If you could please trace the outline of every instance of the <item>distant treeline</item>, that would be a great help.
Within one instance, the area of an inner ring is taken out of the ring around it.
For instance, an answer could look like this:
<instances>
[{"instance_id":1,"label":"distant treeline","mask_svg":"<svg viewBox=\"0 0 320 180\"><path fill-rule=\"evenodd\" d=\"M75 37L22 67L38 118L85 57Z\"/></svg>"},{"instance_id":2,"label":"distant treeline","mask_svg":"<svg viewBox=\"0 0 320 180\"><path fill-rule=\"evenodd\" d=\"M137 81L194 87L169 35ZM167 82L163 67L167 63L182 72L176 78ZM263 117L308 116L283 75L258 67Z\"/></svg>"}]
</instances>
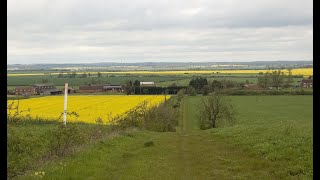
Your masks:
<instances>
[{"instance_id":1,"label":"distant treeline","mask_svg":"<svg viewBox=\"0 0 320 180\"><path fill-rule=\"evenodd\" d=\"M250 90L240 89L232 90L228 89L230 90L225 90L217 92L217 94L220 94L232 96L235 95L233 96L252 95L313 95L313 91L311 90L305 90L301 89L297 90Z\"/></svg>"},{"instance_id":2,"label":"distant treeline","mask_svg":"<svg viewBox=\"0 0 320 180\"><path fill-rule=\"evenodd\" d=\"M249 81L243 82L238 82L230 80L217 80L209 81L204 77L199 77L191 79L188 86L178 86L174 84L170 86L166 87L150 86L140 86L140 82L137 80L133 81L128 81L122 86L127 95L132 94L176 94L180 91L184 94L193 95L200 94L207 95L213 93L217 93L227 95L313 95L313 90L304 90L293 85L293 77L290 70L288 75L283 74L279 71L274 71L271 73L260 74L257 78L258 78L258 84L255 85L248 89Z\"/></svg>"},{"instance_id":3,"label":"distant treeline","mask_svg":"<svg viewBox=\"0 0 320 180\"><path fill-rule=\"evenodd\" d=\"M186 86L171 86L167 87L149 86L134 86L133 89L132 94L138 94L136 95L145 94L177 94L178 91L182 89L186 89L188 87Z\"/></svg>"}]
</instances>

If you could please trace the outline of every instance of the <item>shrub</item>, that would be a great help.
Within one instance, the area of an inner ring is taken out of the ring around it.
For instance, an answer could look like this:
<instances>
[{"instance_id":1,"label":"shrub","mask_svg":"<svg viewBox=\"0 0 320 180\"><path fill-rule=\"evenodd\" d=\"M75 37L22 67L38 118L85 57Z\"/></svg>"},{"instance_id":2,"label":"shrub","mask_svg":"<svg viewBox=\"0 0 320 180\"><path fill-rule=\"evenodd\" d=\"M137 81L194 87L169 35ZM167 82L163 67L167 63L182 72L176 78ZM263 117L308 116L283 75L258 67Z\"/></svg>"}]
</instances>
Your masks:
<instances>
[{"instance_id":1,"label":"shrub","mask_svg":"<svg viewBox=\"0 0 320 180\"><path fill-rule=\"evenodd\" d=\"M137 127L143 129L161 132L170 131L175 131L175 127L177 126L178 108L171 108L178 105L174 103L174 96L166 102L158 105L159 106L148 107L148 103L146 101L140 104L134 109L127 112L125 116L116 116L110 121L114 129L117 128L124 129L130 127Z\"/></svg>"},{"instance_id":2,"label":"shrub","mask_svg":"<svg viewBox=\"0 0 320 180\"><path fill-rule=\"evenodd\" d=\"M33 165L32 161L37 154L38 153L34 150L36 146L40 146L41 143L34 138L31 133L29 133L24 136L23 136L14 130L13 127L8 126L7 137L7 177L11 179L12 178L18 175L24 174L23 173L27 170L32 169Z\"/></svg>"},{"instance_id":3,"label":"shrub","mask_svg":"<svg viewBox=\"0 0 320 180\"><path fill-rule=\"evenodd\" d=\"M187 91L187 94L191 96L195 96L197 93L196 94L196 89L190 86L189 86L186 91Z\"/></svg>"},{"instance_id":4,"label":"shrub","mask_svg":"<svg viewBox=\"0 0 320 180\"><path fill-rule=\"evenodd\" d=\"M71 151L73 147L80 144L84 142L84 139L78 128L75 124L69 123L71 124L65 125L67 126L61 125L59 126L55 129L50 132L49 132L50 150L51 154L53 155L60 156L64 156L67 152Z\"/></svg>"},{"instance_id":5,"label":"shrub","mask_svg":"<svg viewBox=\"0 0 320 180\"><path fill-rule=\"evenodd\" d=\"M219 95L214 95L203 98L202 97L202 102L201 102L199 107L198 108L198 117L200 124L200 129L205 129L214 128L218 126L220 124L225 122L231 124L235 123L235 111L231 102L223 96Z\"/></svg>"},{"instance_id":6,"label":"shrub","mask_svg":"<svg viewBox=\"0 0 320 180\"><path fill-rule=\"evenodd\" d=\"M152 141L148 141L144 143L144 147L147 147L154 146L154 142Z\"/></svg>"}]
</instances>

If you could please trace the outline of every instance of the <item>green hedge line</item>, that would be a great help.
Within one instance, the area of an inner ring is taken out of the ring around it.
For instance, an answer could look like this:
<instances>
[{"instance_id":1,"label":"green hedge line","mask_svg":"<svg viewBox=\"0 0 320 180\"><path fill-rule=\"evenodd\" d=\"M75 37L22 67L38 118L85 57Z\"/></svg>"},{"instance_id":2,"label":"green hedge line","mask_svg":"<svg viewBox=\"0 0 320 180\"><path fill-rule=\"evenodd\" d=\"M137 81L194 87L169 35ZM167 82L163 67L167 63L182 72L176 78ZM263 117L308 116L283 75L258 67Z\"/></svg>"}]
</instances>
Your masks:
<instances>
[{"instance_id":1,"label":"green hedge line","mask_svg":"<svg viewBox=\"0 0 320 180\"><path fill-rule=\"evenodd\" d=\"M222 91L216 92L217 94L230 95L313 95L313 91L299 90L224 90Z\"/></svg>"}]
</instances>

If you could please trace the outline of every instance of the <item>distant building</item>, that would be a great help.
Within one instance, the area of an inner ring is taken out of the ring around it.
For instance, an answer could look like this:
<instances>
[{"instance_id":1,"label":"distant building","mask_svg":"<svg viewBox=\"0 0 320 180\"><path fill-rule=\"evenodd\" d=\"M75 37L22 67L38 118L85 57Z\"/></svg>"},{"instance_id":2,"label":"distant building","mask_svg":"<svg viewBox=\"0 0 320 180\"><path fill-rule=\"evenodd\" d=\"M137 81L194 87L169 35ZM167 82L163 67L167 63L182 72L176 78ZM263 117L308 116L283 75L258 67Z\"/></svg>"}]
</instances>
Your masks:
<instances>
[{"instance_id":1,"label":"distant building","mask_svg":"<svg viewBox=\"0 0 320 180\"><path fill-rule=\"evenodd\" d=\"M300 87L309 88L313 88L313 79L302 79L304 80L300 81Z\"/></svg>"},{"instance_id":2,"label":"distant building","mask_svg":"<svg viewBox=\"0 0 320 180\"><path fill-rule=\"evenodd\" d=\"M88 85L80 85L79 88L79 92L82 93L90 93L99 92L103 92L103 90L104 92L103 87L107 85L105 84L90 84Z\"/></svg>"},{"instance_id":3,"label":"distant building","mask_svg":"<svg viewBox=\"0 0 320 180\"><path fill-rule=\"evenodd\" d=\"M33 95L37 94L35 89L34 87L26 86L20 86L16 87L14 92L15 92L16 95Z\"/></svg>"},{"instance_id":4,"label":"distant building","mask_svg":"<svg viewBox=\"0 0 320 180\"><path fill-rule=\"evenodd\" d=\"M110 85L112 84L104 86L103 87L104 92L105 91L116 92L122 92L123 90L121 85Z\"/></svg>"},{"instance_id":5,"label":"distant building","mask_svg":"<svg viewBox=\"0 0 320 180\"><path fill-rule=\"evenodd\" d=\"M68 87L68 94L76 93L76 90L72 88ZM65 92L65 88L63 88L62 91L63 95Z\"/></svg>"},{"instance_id":6,"label":"distant building","mask_svg":"<svg viewBox=\"0 0 320 180\"><path fill-rule=\"evenodd\" d=\"M32 86L35 90L36 94L41 95L48 95L61 94L62 92L62 91L57 89L52 83L47 83L49 84L35 84Z\"/></svg>"},{"instance_id":7,"label":"distant building","mask_svg":"<svg viewBox=\"0 0 320 180\"><path fill-rule=\"evenodd\" d=\"M123 91L122 86L120 85L104 84L92 84L88 85L83 85L79 86L79 92L82 93L86 93L103 92L119 92Z\"/></svg>"},{"instance_id":8,"label":"distant building","mask_svg":"<svg viewBox=\"0 0 320 180\"><path fill-rule=\"evenodd\" d=\"M153 82L140 82L140 86L155 86L155 83Z\"/></svg>"}]
</instances>

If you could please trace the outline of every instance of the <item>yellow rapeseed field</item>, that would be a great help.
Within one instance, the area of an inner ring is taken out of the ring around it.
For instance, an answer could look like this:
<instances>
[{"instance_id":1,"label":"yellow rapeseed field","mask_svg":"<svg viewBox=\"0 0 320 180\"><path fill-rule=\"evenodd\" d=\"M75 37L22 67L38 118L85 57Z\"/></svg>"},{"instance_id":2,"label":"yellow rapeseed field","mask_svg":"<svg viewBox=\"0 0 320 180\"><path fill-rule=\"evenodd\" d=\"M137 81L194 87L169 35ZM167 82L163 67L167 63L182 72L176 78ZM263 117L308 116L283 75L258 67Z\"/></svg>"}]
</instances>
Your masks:
<instances>
[{"instance_id":1,"label":"yellow rapeseed field","mask_svg":"<svg viewBox=\"0 0 320 180\"><path fill-rule=\"evenodd\" d=\"M74 112L78 113L79 117L72 116L68 116L67 119L68 122L75 122L96 123L96 119L101 118L105 122L107 122L110 116L113 117L117 115L121 115L146 100L150 106L157 105L165 100L165 95L145 95L141 96L137 95L132 96L120 95L77 95L73 96L68 96L68 112ZM45 96L47 97L33 98L20 100L19 105L19 110L26 110L26 111L20 115L25 117L28 113L33 118L39 117L43 119L50 120L58 120L61 115L63 111L64 97L62 96ZM17 106L17 100L15 100L13 106ZM171 98L167 94L166 99ZM7 102L12 104L12 100ZM30 107L30 112L27 111Z\"/></svg>"},{"instance_id":2,"label":"yellow rapeseed field","mask_svg":"<svg viewBox=\"0 0 320 180\"><path fill-rule=\"evenodd\" d=\"M262 72L264 73L269 71L270 72L269 70L192 70L188 70L186 71L136 71L108 72L101 72L101 74L156 74L160 75L171 74L208 74L217 73L236 74L259 74L257 73ZM300 75L309 76L313 75L313 68L301 68L297 69L292 69L292 74L295 75ZM27 76L46 75L43 73L37 73L33 74L8 74L8 76ZM52 75L56 75L60 73L51 73ZM77 74L81 74L85 72L77 72ZM283 70L283 72L287 73L288 71L287 70ZM93 74L98 72L89 72Z\"/></svg>"}]
</instances>

